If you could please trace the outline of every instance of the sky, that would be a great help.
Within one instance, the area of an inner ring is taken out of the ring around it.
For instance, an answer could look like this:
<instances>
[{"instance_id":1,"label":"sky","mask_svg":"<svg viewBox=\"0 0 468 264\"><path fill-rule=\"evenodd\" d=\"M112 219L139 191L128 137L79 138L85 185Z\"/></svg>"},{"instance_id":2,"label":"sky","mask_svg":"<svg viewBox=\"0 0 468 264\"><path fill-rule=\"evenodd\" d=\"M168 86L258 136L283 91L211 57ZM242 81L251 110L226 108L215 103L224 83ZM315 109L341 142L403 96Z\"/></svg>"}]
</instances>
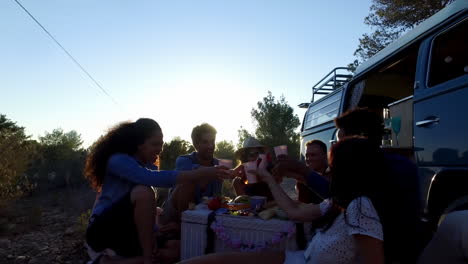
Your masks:
<instances>
[{"instance_id":1,"label":"sky","mask_svg":"<svg viewBox=\"0 0 468 264\"><path fill-rule=\"evenodd\" d=\"M111 0L18 0L79 62L107 92L108 96L85 75L72 61L13 0L2 0L0 7L0 112L21 126L35 139L56 128L61 128L65 131L75 130L81 135L85 148L118 122L145 117L153 118L161 125L166 142L177 136L190 141L191 128L204 122L211 123L218 131L217 141L230 140L237 144L237 131L241 126L253 132L254 127L250 112L270 91L277 98L284 96L302 122L304 111L296 106L311 99L311 87L335 67L344 66L354 60L353 53L357 46L359 36L371 30L364 23L364 17L369 14L370 0L296 0L176 1L137 0L133 1Z\"/></svg>"}]
</instances>

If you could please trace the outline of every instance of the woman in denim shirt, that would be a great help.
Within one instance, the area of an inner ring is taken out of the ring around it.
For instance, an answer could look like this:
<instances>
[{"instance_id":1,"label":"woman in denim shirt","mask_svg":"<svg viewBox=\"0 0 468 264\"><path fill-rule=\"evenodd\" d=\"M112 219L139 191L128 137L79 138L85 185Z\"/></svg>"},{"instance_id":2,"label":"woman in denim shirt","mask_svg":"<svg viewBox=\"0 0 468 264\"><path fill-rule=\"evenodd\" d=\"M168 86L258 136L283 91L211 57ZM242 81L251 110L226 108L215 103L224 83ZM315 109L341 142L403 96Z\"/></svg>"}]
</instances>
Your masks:
<instances>
[{"instance_id":1,"label":"woman in denim shirt","mask_svg":"<svg viewBox=\"0 0 468 264\"><path fill-rule=\"evenodd\" d=\"M156 213L155 194L151 187L171 187L178 183L186 183L203 178L213 179L230 177L230 173L219 168L201 168L197 170L180 172L176 171L160 171L153 164L162 150L163 142L163 133L157 122L151 119L143 118L133 122L124 122L114 127L94 144L86 160L85 175L99 195L94 206L86 234L86 240L89 247L96 252L102 252L107 249L113 250L126 263L151 263L154 243L153 231ZM101 253L94 263L116 262L107 256L101 259Z\"/></svg>"}]
</instances>

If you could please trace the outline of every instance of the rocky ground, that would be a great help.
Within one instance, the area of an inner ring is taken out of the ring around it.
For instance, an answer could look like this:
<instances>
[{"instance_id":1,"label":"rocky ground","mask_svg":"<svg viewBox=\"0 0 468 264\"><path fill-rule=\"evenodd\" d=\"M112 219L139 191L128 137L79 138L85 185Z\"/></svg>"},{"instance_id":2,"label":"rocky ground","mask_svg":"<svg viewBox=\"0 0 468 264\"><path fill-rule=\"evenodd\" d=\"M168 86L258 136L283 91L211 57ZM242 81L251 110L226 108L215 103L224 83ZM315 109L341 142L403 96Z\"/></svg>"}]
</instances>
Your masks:
<instances>
[{"instance_id":1,"label":"rocky ground","mask_svg":"<svg viewBox=\"0 0 468 264\"><path fill-rule=\"evenodd\" d=\"M88 259L84 244L84 236L88 217L87 212L92 206L94 199L94 193L88 188L82 188L78 190L53 190L46 192L41 195L35 194L31 197L24 198L5 204L0 204L0 264L6 263L37 264L47 263L80 264L86 263ZM295 197L294 180L287 179L281 184L290 196Z\"/></svg>"},{"instance_id":2,"label":"rocky ground","mask_svg":"<svg viewBox=\"0 0 468 264\"><path fill-rule=\"evenodd\" d=\"M79 264L86 263L87 257L84 247L84 232L87 221L87 211L92 205L95 196L88 188L79 190L53 191L42 195L24 198L7 204L0 207L0 263L60 263Z\"/></svg>"}]
</instances>

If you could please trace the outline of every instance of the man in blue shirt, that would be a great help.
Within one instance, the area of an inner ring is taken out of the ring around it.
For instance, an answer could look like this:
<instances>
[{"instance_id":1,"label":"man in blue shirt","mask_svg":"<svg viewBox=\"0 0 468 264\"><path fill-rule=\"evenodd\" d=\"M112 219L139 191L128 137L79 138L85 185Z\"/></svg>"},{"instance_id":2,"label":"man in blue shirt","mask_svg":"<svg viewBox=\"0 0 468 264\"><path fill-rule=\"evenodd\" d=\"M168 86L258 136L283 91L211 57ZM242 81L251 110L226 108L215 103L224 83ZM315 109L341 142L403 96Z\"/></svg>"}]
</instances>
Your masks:
<instances>
[{"instance_id":1,"label":"man in blue shirt","mask_svg":"<svg viewBox=\"0 0 468 264\"><path fill-rule=\"evenodd\" d=\"M182 212L188 209L190 203L199 204L203 196L212 196L221 194L222 182L221 180L215 180L208 182L203 182L177 185L172 191L168 199L164 205L164 212L161 221L164 225L169 222L173 222L180 223ZM214 156L216 133L217 133L216 129L207 123L204 123L193 128L191 138L196 151L190 154L179 156L176 161L176 170L181 171L185 171L197 169L200 167L212 167L218 165L218 160Z\"/></svg>"}]
</instances>

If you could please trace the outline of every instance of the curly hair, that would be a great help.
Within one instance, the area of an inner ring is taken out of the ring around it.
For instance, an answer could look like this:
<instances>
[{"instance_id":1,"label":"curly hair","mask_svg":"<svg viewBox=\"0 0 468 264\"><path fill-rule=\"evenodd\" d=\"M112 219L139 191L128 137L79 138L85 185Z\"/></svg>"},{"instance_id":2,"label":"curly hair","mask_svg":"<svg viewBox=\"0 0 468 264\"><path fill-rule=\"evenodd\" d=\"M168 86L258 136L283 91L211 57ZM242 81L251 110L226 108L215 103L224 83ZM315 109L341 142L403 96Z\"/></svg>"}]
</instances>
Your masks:
<instances>
[{"instance_id":1,"label":"curly hair","mask_svg":"<svg viewBox=\"0 0 468 264\"><path fill-rule=\"evenodd\" d=\"M381 144L382 137L384 133L383 117L374 112L368 108L355 108L357 109L350 110L344 113L340 116L334 119L336 127L343 130L347 136L362 136L366 137L373 143L379 145Z\"/></svg>"},{"instance_id":2,"label":"curly hair","mask_svg":"<svg viewBox=\"0 0 468 264\"><path fill-rule=\"evenodd\" d=\"M161 131L161 129L158 123L152 119L146 118L141 118L134 122L123 122L118 124L109 130L105 135L100 137L92 146L86 160L84 172L85 177L90 183L93 189L99 192L102 186L106 170L108 160L110 156L116 153L122 153L130 155L134 155L137 151L139 145L143 144L154 132Z\"/></svg>"}]
</instances>

